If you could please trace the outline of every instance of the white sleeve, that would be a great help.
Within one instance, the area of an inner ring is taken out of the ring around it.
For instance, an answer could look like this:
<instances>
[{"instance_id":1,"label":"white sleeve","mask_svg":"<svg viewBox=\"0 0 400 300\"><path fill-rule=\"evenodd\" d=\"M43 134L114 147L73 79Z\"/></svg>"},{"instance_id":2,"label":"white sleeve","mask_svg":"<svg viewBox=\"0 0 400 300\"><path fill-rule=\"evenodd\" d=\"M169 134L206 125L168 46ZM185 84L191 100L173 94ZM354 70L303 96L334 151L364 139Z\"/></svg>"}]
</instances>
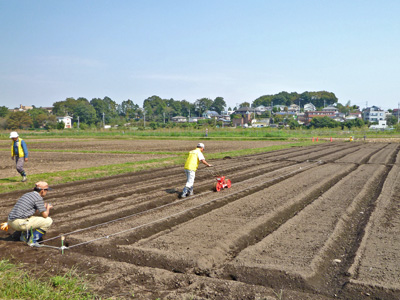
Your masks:
<instances>
[{"instance_id":1,"label":"white sleeve","mask_svg":"<svg viewBox=\"0 0 400 300\"><path fill-rule=\"evenodd\" d=\"M199 161L205 160L205 158L203 154L204 153L199 152L198 157Z\"/></svg>"}]
</instances>

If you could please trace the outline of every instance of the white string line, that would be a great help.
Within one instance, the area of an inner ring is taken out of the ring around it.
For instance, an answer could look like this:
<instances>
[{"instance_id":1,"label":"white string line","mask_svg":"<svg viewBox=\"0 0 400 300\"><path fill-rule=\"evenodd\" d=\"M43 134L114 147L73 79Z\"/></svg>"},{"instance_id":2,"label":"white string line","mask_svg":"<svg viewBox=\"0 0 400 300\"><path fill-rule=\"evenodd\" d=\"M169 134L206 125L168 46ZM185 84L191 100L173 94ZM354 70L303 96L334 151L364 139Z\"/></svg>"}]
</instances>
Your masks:
<instances>
[{"instance_id":1,"label":"white string line","mask_svg":"<svg viewBox=\"0 0 400 300\"><path fill-rule=\"evenodd\" d=\"M50 241L58 238L62 236L66 236L70 235L95 228L97 227L106 225L115 222L119 221L146 213L149 213L159 209L178 204L185 201L192 199L197 196L205 196L203 195L213 192L211 191L207 191L201 194L197 195L193 197L180 200L165 204L151 209L136 213L123 217L112 220L102 223L91 226L81 229L80 229L67 233L56 236L39 242L39 244L42 243ZM269 173L272 174L281 171L288 168L296 167L296 165L291 165L283 168L278 169L271 172ZM241 181L241 183L245 183L248 181L252 181L255 179L251 178L243 181ZM304 163L308 162L307 160L306 162L302 162Z\"/></svg>"},{"instance_id":2,"label":"white string line","mask_svg":"<svg viewBox=\"0 0 400 300\"><path fill-rule=\"evenodd\" d=\"M226 197L226 195L220 197L201 204L184 210L176 213L156 220L151 222L133 227L125 230L101 237L84 242L74 245L66 247L64 248L68 249L87 244L100 240L105 239L124 233L131 231L160 222L177 216L185 213L199 208L207 205L213 202L215 202ZM293 173L299 172L301 170L305 170L300 167L299 169L277 177L271 179L257 185L252 186L251 188L259 187L265 184L273 181L280 178L285 177ZM250 188L247 188L240 191L231 194L228 196L233 196L241 193ZM305 168L306 169L313 167L314 164L320 164L323 162L319 161L319 162L312 164Z\"/></svg>"}]
</instances>

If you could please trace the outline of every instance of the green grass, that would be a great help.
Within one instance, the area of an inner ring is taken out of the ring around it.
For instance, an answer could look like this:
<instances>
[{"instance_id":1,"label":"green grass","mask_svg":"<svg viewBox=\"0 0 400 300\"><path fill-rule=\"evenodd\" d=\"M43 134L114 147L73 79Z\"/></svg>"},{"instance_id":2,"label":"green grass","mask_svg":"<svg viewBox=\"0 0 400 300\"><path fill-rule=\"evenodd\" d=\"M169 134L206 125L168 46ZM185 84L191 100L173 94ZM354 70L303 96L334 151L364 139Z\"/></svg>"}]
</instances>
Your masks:
<instances>
[{"instance_id":1,"label":"green grass","mask_svg":"<svg viewBox=\"0 0 400 300\"><path fill-rule=\"evenodd\" d=\"M63 275L59 275L48 278L42 277L37 278L35 274L38 272L32 272L22 265L11 264L8 260L0 260L0 299L50 299L54 300L75 299L79 300L92 299L100 299L89 291L84 279L73 269Z\"/></svg>"},{"instance_id":2,"label":"green grass","mask_svg":"<svg viewBox=\"0 0 400 300\"><path fill-rule=\"evenodd\" d=\"M114 164L105 166L77 169L64 171L34 174L28 176L28 181L24 183L20 182L21 178L22 177L18 176L0 179L0 193L2 193L32 188L32 183L39 181L45 181L52 185L78 181L115 175L150 169L176 165L183 165L186 159L187 153L182 153L170 152L176 155L175 156L166 158L158 158L133 162L128 162L121 164ZM226 156L230 156L232 157L259 153L278 150L292 147L307 146L313 143L309 141L258 148L206 154L206 159L208 160L224 158Z\"/></svg>"},{"instance_id":3,"label":"green grass","mask_svg":"<svg viewBox=\"0 0 400 300\"><path fill-rule=\"evenodd\" d=\"M75 129L55 130L50 131L42 130L18 130L19 134L24 138L39 139L65 138L70 139L166 139L209 140L215 139L224 140L274 140L309 139L317 136L327 138L331 137L338 138L347 138L354 135L357 138L361 138L365 135L370 138L381 138L400 137L400 133L395 131L373 131L366 128L344 129L346 130L325 128L319 129L296 129L296 130L272 128L232 128L232 127L218 128L208 127L208 137L205 137L205 127L199 129L189 128L177 128L170 128L151 130L153 129L139 130L136 128L104 130L105 129L93 130L79 130ZM9 140L9 131L4 130L0 132L0 140Z\"/></svg>"}]
</instances>

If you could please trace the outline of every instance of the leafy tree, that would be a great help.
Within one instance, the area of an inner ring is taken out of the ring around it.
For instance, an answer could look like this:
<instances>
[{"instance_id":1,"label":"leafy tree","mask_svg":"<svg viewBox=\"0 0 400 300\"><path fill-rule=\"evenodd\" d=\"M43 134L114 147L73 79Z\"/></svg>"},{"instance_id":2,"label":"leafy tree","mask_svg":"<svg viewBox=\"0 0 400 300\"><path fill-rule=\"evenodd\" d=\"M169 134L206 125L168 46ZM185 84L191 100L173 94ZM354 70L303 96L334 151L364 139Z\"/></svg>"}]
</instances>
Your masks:
<instances>
[{"instance_id":1,"label":"leafy tree","mask_svg":"<svg viewBox=\"0 0 400 300\"><path fill-rule=\"evenodd\" d=\"M181 115L183 114L182 109L183 107L181 101L176 101L172 98L168 100L164 100L166 107L164 110L163 115L165 112L165 116L168 117L169 120L170 116L176 116Z\"/></svg>"},{"instance_id":2,"label":"leafy tree","mask_svg":"<svg viewBox=\"0 0 400 300\"><path fill-rule=\"evenodd\" d=\"M95 108L86 101L80 101L76 108L75 107L74 119L77 119L78 115L80 123L85 123L89 125L94 124L98 121Z\"/></svg>"},{"instance_id":3,"label":"leafy tree","mask_svg":"<svg viewBox=\"0 0 400 300\"><path fill-rule=\"evenodd\" d=\"M250 103L248 102L244 102L239 105L240 108L245 107L250 107Z\"/></svg>"},{"instance_id":4,"label":"leafy tree","mask_svg":"<svg viewBox=\"0 0 400 300\"><path fill-rule=\"evenodd\" d=\"M7 117L7 128L12 130L19 129L24 129L29 128L32 123L32 119L28 113L22 111L19 111L15 112L10 112Z\"/></svg>"},{"instance_id":5,"label":"leafy tree","mask_svg":"<svg viewBox=\"0 0 400 300\"><path fill-rule=\"evenodd\" d=\"M132 100L128 99L128 100L122 102L118 107L118 111L119 115L124 117L129 120L130 119L135 117L139 108L140 107L136 104L134 104Z\"/></svg>"},{"instance_id":6,"label":"leafy tree","mask_svg":"<svg viewBox=\"0 0 400 300\"><path fill-rule=\"evenodd\" d=\"M194 116L195 114L195 105L185 100L182 100L181 103L181 115L184 116Z\"/></svg>"},{"instance_id":7,"label":"leafy tree","mask_svg":"<svg viewBox=\"0 0 400 300\"><path fill-rule=\"evenodd\" d=\"M310 125L311 126L315 128L334 128L339 126L340 124L340 123L326 116L322 117L316 117L311 120Z\"/></svg>"},{"instance_id":8,"label":"leafy tree","mask_svg":"<svg viewBox=\"0 0 400 300\"><path fill-rule=\"evenodd\" d=\"M154 95L144 100L143 104L143 108L144 108L146 112L146 116L147 120L154 120L155 116L159 116L161 120L163 116L163 112L164 112L167 106L166 103L158 96Z\"/></svg>"},{"instance_id":9,"label":"leafy tree","mask_svg":"<svg viewBox=\"0 0 400 300\"><path fill-rule=\"evenodd\" d=\"M225 102L223 97L216 97L211 106L211 110L218 112L218 114L222 114L220 113L225 109L226 105L226 102Z\"/></svg>"},{"instance_id":10,"label":"leafy tree","mask_svg":"<svg viewBox=\"0 0 400 300\"><path fill-rule=\"evenodd\" d=\"M7 107L5 106L0 106L0 117L6 117L8 115L9 111Z\"/></svg>"},{"instance_id":11,"label":"leafy tree","mask_svg":"<svg viewBox=\"0 0 400 300\"><path fill-rule=\"evenodd\" d=\"M398 118L394 115L387 115L386 118L387 124L388 126L392 126L398 123Z\"/></svg>"},{"instance_id":12,"label":"leafy tree","mask_svg":"<svg viewBox=\"0 0 400 300\"><path fill-rule=\"evenodd\" d=\"M73 98L67 98L66 100L53 103L53 114L57 116L64 116L68 115L72 116L74 113L75 109L78 104L78 101Z\"/></svg>"},{"instance_id":13,"label":"leafy tree","mask_svg":"<svg viewBox=\"0 0 400 300\"><path fill-rule=\"evenodd\" d=\"M28 110L27 113L31 116L33 124L32 122L32 124L34 128L37 128L44 127L46 123L47 118L48 120L49 113L46 109L33 107L33 109Z\"/></svg>"},{"instance_id":14,"label":"leafy tree","mask_svg":"<svg viewBox=\"0 0 400 300\"><path fill-rule=\"evenodd\" d=\"M57 129L59 130L63 130L65 128L65 124L62 120L61 122L58 122L57 125Z\"/></svg>"},{"instance_id":15,"label":"leafy tree","mask_svg":"<svg viewBox=\"0 0 400 300\"><path fill-rule=\"evenodd\" d=\"M300 127L300 125L297 120L293 119L291 119L286 123L289 125L290 129L294 129Z\"/></svg>"},{"instance_id":16,"label":"leafy tree","mask_svg":"<svg viewBox=\"0 0 400 300\"><path fill-rule=\"evenodd\" d=\"M210 110L211 107L214 101L208 98L202 98L197 100L196 99L194 106L195 104L195 108L199 115L200 116L202 116L206 111Z\"/></svg>"},{"instance_id":17,"label":"leafy tree","mask_svg":"<svg viewBox=\"0 0 400 300\"><path fill-rule=\"evenodd\" d=\"M104 97L104 99L97 98L93 98L90 102L90 106L91 104L95 110L97 122L102 122L103 118L103 113L104 115L104 119L106 123L110 123L110 120L116 117L117 117L118 113L117 108L118 107L116 103L112 99L108 97Z\"/></svg>"}]
</instances>

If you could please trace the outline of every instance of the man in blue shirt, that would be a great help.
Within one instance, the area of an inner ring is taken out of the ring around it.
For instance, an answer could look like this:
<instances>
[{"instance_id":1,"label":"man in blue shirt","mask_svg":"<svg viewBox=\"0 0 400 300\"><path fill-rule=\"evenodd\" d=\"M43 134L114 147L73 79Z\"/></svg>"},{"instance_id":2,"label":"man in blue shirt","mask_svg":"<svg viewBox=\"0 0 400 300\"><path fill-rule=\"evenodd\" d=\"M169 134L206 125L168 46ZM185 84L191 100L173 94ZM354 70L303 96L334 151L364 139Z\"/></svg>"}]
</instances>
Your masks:
<instances>
[{"instance_id":1,"label":"man in blue shirt","mask_svg":"<svg viewBox=\"0 0 400 300\"><path fill-rule=\"evenodd\" d=\"M24 162L28 161L28 150L25 141L20 138L17 132L15 132L15 131L10 133L10 137L13 141L13 143L11 147L11 154L13 161L15 158L16 164L16 168L18 172L22 177L22 182L24 182L28 179L24 170Z\"/></svg>"}]
</instances>

